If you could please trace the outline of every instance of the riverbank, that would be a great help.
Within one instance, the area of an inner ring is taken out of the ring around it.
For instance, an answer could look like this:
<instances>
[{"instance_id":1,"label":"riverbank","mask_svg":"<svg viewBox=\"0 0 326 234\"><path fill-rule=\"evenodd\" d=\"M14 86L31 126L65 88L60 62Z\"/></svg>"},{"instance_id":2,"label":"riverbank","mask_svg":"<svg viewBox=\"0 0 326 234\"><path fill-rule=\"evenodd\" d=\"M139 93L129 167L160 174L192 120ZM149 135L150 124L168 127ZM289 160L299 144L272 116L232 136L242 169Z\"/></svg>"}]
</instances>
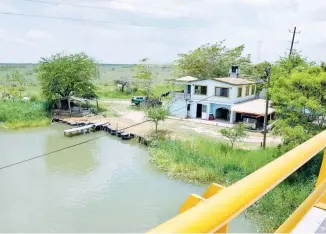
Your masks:
<instances>
[{"instance_id":1,"label":"riverbank","mask_svg":"<svg viewBox=\"0 0 326 234\"><path fill-rule=\"evenodd\" d=\"M47 104L45 102L37 101L5 101L1 100L0 103L0 128L11 128L15 129L16 128L47 126L50 122L50 116L48 110Z\"/></svg>"},{"instance_id":2,"label":"riverbank","mask_svg":"<svg viewBox=\"0 0 326 234\"><path fill-rule=\"evenodd\" d=\"M149 148L152 162L161 170L167 173L169 177L195 183L217 183L228 186L243 178L258 169L270 162L282 154L278 149L274 148L251 150L236 149L232 150L227 144L221 143L205 138L197 138L190 141L168 140L162 141ZM274 189L246 211L246 215L257 224L259 231L264 232L272 232L276 230L303 201L313 189L318 168L312 165L321 165L315 162L311 162L307 166L300 170ZM317 160L321 160L317 156Z\"/></svg>"}]
</instances>

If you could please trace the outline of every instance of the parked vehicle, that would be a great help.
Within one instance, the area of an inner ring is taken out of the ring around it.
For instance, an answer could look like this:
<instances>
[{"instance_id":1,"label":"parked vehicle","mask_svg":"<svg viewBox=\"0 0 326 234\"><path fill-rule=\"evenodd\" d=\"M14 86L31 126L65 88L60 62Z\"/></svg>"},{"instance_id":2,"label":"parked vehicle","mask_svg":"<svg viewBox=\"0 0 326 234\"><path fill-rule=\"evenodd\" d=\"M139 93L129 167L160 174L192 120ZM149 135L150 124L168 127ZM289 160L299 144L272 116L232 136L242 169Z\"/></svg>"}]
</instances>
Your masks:
<instances>
[{"instance_id":1,"label":"parked vehicle","mask_svg":"<svg viewBox=\"0 0 326 234\"><path fill-rule=\"evenodd\" d=\"M243 117L243 123L245 127L245 128L255 130L257 129L257 119L253 118L249 118L245 117L244 119Z\"/></svg>"},{"instance_id":2,"label":"parked vehicle","mask_svg":"<svg viewBox=\"0 0 326 234\"><path fill-rule=\"evenodd\" d=\"M131 103L136 105L137 106L141 105L139 104L147 100L147 98L143 96L133 96L131 100Z\"/></svg>"},{"instance_id":3,"label":"parked vehicle","mask_svg":"<svg viewBox=\"0 0 326 234\"><path fill-rule=\"evenodd\" d=\"M145 101L147 102L145 103L147 106L148 107L162 106L162 102L158 99L156 98L152 98Z\"/></svg>"}]
</instances>

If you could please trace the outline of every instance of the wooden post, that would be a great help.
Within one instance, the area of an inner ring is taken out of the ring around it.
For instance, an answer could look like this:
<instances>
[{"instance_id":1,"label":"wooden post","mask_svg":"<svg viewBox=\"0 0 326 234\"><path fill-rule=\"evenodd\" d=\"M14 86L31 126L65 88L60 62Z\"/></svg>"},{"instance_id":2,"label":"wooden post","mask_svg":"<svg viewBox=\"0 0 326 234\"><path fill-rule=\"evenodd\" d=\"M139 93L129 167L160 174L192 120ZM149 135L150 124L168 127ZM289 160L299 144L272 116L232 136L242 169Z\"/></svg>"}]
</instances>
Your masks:
<instances>
[{"instance_id":1,"label":"wooden post","mask_svg":"<svg viewBox=\"0 0 326 234\"><path fill-rule=\"evenodd\" d=\"M71 99L67 98L68 103L68 107L71 114L71 109L70 100Z\"/></svg>"}]
</instances>

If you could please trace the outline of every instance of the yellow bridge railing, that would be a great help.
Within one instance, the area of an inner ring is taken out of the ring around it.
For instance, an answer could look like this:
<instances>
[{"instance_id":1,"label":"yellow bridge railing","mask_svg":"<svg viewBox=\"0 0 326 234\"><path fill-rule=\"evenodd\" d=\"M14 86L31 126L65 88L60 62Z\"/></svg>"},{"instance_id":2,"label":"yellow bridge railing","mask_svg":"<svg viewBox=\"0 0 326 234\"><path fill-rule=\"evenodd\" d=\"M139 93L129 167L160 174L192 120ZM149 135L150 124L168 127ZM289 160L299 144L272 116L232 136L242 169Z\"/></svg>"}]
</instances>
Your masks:
<instances>
[{"instance_id":1,"label":"yellow bridge railing","mask_svg":"<svg viewBox=\"0 0 326 234\"><path fill-rule=\"evenodd\" d=\"M271 190L326 147L326 130L259 169L241 180L226 188L216 184L212 184L202 196L192 194L182 206L180 210L180 214L155 228L149 231L157 233L169 233L173 232L182 233L199 233L210 232L227 233L229 222ZM315 190L307 198L275 233L290 233L313 206L326 209L326 195L324 195L326 191L326 151L325 151L320 171Z\"/></svg>"}]
</instances>

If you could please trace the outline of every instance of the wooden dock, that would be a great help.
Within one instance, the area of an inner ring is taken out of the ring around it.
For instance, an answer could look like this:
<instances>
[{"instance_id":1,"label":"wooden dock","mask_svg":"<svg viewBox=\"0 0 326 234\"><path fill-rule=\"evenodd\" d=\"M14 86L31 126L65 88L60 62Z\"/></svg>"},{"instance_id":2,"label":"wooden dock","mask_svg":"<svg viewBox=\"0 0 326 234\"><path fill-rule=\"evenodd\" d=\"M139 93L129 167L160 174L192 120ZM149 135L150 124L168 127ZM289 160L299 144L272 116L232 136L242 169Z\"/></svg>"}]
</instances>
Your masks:
<instances>
[{"instance_id":1,"label":"wooden dock","mask_svg":"<svg viewBox=\"0 0 326 234\"><path fill-rule=\"evenodd\" d=\"M72 136L97 131L103 131L107 132L112 135L115 135L119 137L123 140L129 140L135 138L139 138L139 142L143 143L142 139L144 138L139 136L135 134L121 130L117 129L117 127L113 127L107 120L95 120L87 119L83 120L69 119L62 119L57 117L52 119L53 122L58 122L62 123L67 124L73 127L73 128L68 129L64 130L64 135L67 136Z\"/></svg>"},{"instance_id":2,"label":"wooden dock","mask_svg":"<svg viewBox=\"0 0 326 234\"><path fill-rule=\"evenodd\" d=\"M64 135L67 136L72 136L72 135L88 133L93 131L100 130L102 126L106 124L106 122L99 122L95 123L84 123L84 126L64 130Z\"/></svg>"}]
</instances>

